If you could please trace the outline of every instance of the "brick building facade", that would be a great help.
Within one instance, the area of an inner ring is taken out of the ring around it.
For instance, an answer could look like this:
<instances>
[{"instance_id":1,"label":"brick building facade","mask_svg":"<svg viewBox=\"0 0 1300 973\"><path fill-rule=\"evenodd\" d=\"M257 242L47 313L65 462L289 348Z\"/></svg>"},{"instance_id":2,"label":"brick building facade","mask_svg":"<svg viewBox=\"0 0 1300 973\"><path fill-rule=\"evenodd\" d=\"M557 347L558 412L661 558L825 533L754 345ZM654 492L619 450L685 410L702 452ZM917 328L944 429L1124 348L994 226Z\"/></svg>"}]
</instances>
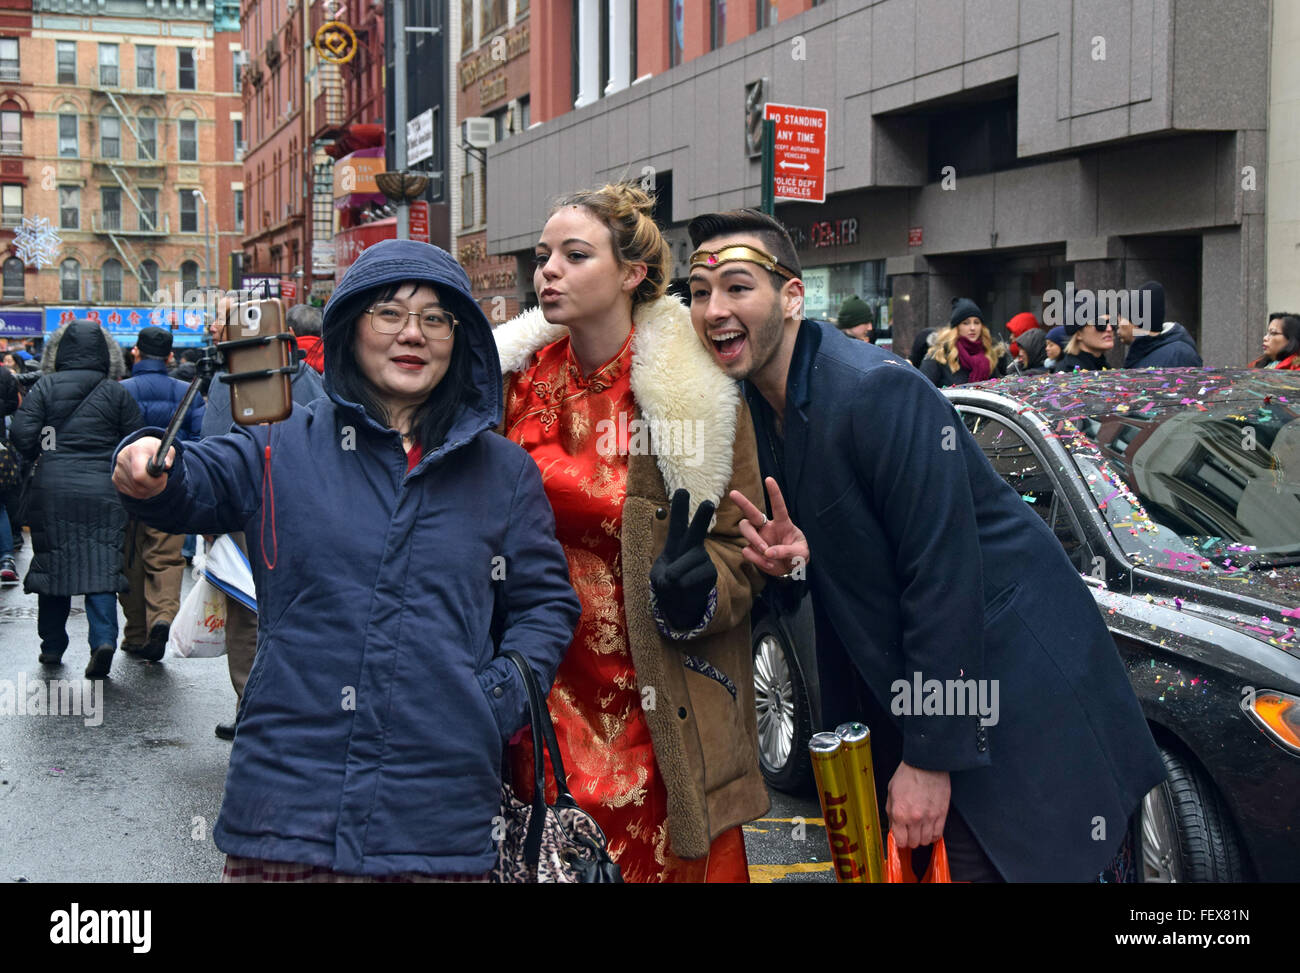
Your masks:
<instances>
[{"instance_id":1,"label":"brick building facade","mask_svg":"<svg viewBox=\"0 0 1300 973\"><path fill-rule=\"evenodd\" d=\"M4 302L13 305L138 305L154 303L160 290L175 302L207 283L223 285L220 239L236 231L233 182L239 180L229 122L220 109L233 95L229 45L236 35L205 9L158 8L144 0L112 0L97 4L36 1L27 34L9 16L0 31L0 112L5 135L0 140L0 177L3 181L0 240L6 262ZM56 265L40 270L25 267L20 284L14 271L13 234L22 216L45 216L62 237Z\"/></svg>"}]
</instances>

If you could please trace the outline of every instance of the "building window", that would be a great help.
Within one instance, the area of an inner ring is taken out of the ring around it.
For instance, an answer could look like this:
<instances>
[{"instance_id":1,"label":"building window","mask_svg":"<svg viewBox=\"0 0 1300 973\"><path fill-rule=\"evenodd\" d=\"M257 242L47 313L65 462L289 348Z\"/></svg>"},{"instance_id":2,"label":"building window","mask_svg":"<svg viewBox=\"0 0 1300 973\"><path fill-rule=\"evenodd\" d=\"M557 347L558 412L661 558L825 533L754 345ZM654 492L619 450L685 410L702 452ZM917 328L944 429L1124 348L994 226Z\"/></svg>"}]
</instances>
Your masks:
<instances>
[{"instance_id":1,"label":"building window","mask_svg":"<svg viewBox=\"0 0 1300 973\"><path fill-rule=\"evenodd\" d=\"M56 41L57 84L77 85L76 57L76 43L71 41Z\"/></svg>"},{"instance_id":2,"label":"building window","mask_svg":"<svg viewBox=\"0 0 1300 973\"><path fill-rule=\"evenodd\" d=\"M58 186L60 219L60 229L80 229L80 188L76 186L65 186Z\"/></svg>"},{"instance_id":3,"label":"building window","mask_svg":"<svg viewBox=\"0 0 1300 973\"><path fill-rule=\"evenodd\" d=\"M120 119L114 115L106 115L101 117L100 124L100 154L102 158L113 159L120 158L121 142L120 138L121 124Z\"/></svg>"},{"instance_id":4,"label":"building window","mask_svg":"<svg viewBox=\"0 0 1300 973\"><path fill-rule=\"evenodd\" d=\"M194 48L177 48L178 65L177 86L180 90L197 90Z\"/></svg>"},{"instance_id":5,"label":"building window","mask_svg":"<svg viewBox=\"0 0 1300 973\"><path fill-rule=\"evenodd\" d=\"M710 0L710 50L715 50L726 43L726 31L725 27L726 15L726 0Z\"/></svg>"},{"instance_id":6,"label":"building window","mask_svg":"<svg viewBox=\"0 0 1300 973\"><path fill-rule=\"evenodd\" d=\"M136 66L136 79L137 87L143 89L154 89L156 85L156 48L152 46L135 46Z\"/></svg>"},{"instance_id":7,"label":"building window","mask_svg":"<svg viewBox=\"0 0 1300 973\"><path fill-rule=\"evenodd\" d=\"M3 268L3 299L8 300L22 300L25 296L24 265L22 261L16 257L12 257L4 261Z\"/></svg>"},{"instance_id":8,"label":"building window","mask_svg":"<svg viewBox=\"0 0 1300 973\"><path fill-rule=\"evenodd\" d=\"M179 129L179 161L198 161L197 128L197 120L181 118L178 123Z\"/></svg>"},{"instance_id":9,"label":"building window","mask_svg":"<svg viewBox=\"0 0 1300 973\"><path fill-rule=\"evenodd\" d=\"M118 45L114 44L101 43L98 47L99 61L99 82L101 86L117 87L119 83L119 63L118 58L119 52Z\"/></svg>"},{"instance_id":10,"label":"building window","mask_svg":"<svg viewBox=\"0 0 1300 973\"><path fill-rule=\"evenodd\" d=\"M194 261L186 261L181 264L181 274L182 294L183 298L188 295L197 290L199 285L199 265Z\"/></svg>"},{"instance_id":11,"label":"building window","mask_svg":"<svg viewBox=\"0 0 1300 973\"><path fill-rule=\"evenodd\" d=\"M684 0L667 0L668 11L669 15L668 20L670 67L677 66L683 62L684 42Z\"/></svg>"},{"instance_id":12,"label":"building window","mask_svg":"<svg viewBox=\"0 0 1300 973\"><path fill-rule=\"evenodd\" d=\"M64 158L79 158L78 119L77 114L59 114L59 157Z\"/></svg>"},{"instance_id":13,"label":"building window","mask_svg":"<svg viewBox=\"0 0 1300 973\"><path fill-rule=\"evenodd\" d=\"M244 138L243 118L233 118L232 122L234 134L234 151L235 161L239 161L243 159L246 149L246 144Z\"/></svg>"},{"instance_id":14,"label":"building window","mask_svg":"<svg viewBox=\"0 0 1300 973\"><path fill-rule=\"evenodd\" d=\"M507 19L507 5L506 0L480 0L481 8L481 18L480 37L485 38L492 32L506 23Z\"/></svg>"},{"instance_id":15,"label":"building window","mask_svg":"<svg viewBox=\"0 0 1300 973\"><path fill-rule=\"evenodd\" d=\"M122 265L117 259L111 258L104 263L101 272L101 300L106 303L112 302L116 303L122 301Z\"/></svg>"},{"instance_id":16,"label":"building window","mask_svg":"<svg viewBox=\"0 0 1300 973\"><path fill-rule=\"evenodd\" d=\"M244 67L246 66L246 56L244 51L240 50L232 51L232 67L233 89L237 91L241 88Z\"/></svg>"},{"instance_id":17,"label":"building window","mask_svg":"<svg viewBox=\"0 0 1300 973\"><path fill-rule=\"evenodd\" d=\"M23 186L14 184L5 184L0 191L0 225L7 227L12 227L20 225L23 213Z\"/></svg>"},{"instance_id":18,"label":"building window","mask_svg":"<svg viewBox=\"0 0 1300 973\"><path fill-rule=\"evenodd\" d=\"M244 189L233 189L234 203L235 229L243 232L245 224L244 203Z\"/></svg>"},{"instance_id":19,"label":"building window","mask_svg":"<svg viewBox=\"0 0 1300 973\"><path fill-rule=\"evenodd\" d=\"M136 121L138 127L139 139L137 143L137 159L144 161L155 161L157 157L157 119L151 116L141 114Z\"/></svg>"},{"instance_id":20,"label":"building window","mask_svg":"<svg viewBox=\"0 0 1300 973\"><path fill-rule=\"evenodd\" d=\"M18 38L0 38L0 81L15 82L20 81L19 48Z\"/></svg>"},{"instance_id":21,"label":"building window","mask_svg":"<svg viewBox=\"0 0 1300 973\"><path fill-rule=\"evenodd\" d=\"M116 187L101 187L100 191L101 197L101 230L106 231L119 231L121 227L121 190Z\"/></svg>"},{"instance_id":22,"label":"building window","mask_svg":"<svg viewBox=\"0 0 1300 973\"><path fill-rule=\"evenodd\" d=\"M158 290L158 266L156 262L150 259L142 262L139 269L140 273L140 286L139 299L142 304L152 301L154 295Z\"/></svg>"},{"instance_id":23,"label":"building window","mask_svg":"<svg viewBox=\"0 0 1300 973\"><path fill-rule=\"evenodd\" d=\"M461 177L462 221L462 229L472 227L474 223L474 190L476 179L476 173L467 170Z\"/></svg>"},{"instance_id":24,"label":"building window","mask_svg":"<svg viewBox=\"0 0 1300 973\"><path fill-rule=\"evenodd\" d=\"M180 205L180 232L191 233L198 233L197 201L192 189L183 188L178 190Z\"/></svg>"},{"instance_id":25,"label":"building window","mask_svg":"<svg viewBox=\"0 0 1300 973\"><path fill-rule=\"evenodd\" d=\"M468 52L473 46L474 25L473 20L473 0L461 0L461 13L462 35L461 52Z\"/></svg>"},{"instance_id":26,"label":"building window","mask_svg":"<svg viewBox=\"0 0 1300 973\"><path fill-rule=\"evenodd\" d=\"M20 155L22 151L21 111L7 108L0 111L0 154L11 155Z\"/></svg>"},{"instance_id":27,"label":"building window","mask_svg":"<svg viewBox=\"0 0 1300 973\"><path fill-rule=\"evenodd\" d=\"M69 258L63 261L60 268L60 276L61 288L60 295L62 301L76 301L80 299L80 264L74 259Z\"/></svg>"},{"instance_id":28,"label":"building window","mask_svg":"<svg viewBox=\"0 0 1300 973\"><path fill-rule=\"evenodd\" d=\"M138 218L138 229L142 231L155 231L159 230L158 215L158 207L159 189L151 187L143 187L138 190L140 199Z\"/></svg>"},{"instance_id":29,"label":"building window","mask_svg":"<svg viewBox=\"0 0 1300 973\"><path fill-rule=\"evenodd\" d=\"M762 29L778 23L778 0L756 0L756 29Z\"/></svg>"}]
</instances>

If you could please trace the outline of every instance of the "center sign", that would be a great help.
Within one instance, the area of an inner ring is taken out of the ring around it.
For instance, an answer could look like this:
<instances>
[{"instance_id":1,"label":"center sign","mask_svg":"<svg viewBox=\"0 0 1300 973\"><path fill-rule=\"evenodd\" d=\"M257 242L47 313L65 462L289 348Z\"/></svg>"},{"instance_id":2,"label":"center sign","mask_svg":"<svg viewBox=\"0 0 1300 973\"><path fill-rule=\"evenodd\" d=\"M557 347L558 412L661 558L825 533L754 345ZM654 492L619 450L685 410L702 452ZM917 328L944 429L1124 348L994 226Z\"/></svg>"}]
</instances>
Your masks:
<instances>
[{"instance_id":1,"label":"center sign","mask_svg":"<svg viewBox=\"0 0 1300 973\"><path fill-rule=\"evenodd\" d=\"M822 203L825 201L825 183L828 111L824 109L766 103L764 117L775 121L774 198Z\"/></svg>"}]
</instances>

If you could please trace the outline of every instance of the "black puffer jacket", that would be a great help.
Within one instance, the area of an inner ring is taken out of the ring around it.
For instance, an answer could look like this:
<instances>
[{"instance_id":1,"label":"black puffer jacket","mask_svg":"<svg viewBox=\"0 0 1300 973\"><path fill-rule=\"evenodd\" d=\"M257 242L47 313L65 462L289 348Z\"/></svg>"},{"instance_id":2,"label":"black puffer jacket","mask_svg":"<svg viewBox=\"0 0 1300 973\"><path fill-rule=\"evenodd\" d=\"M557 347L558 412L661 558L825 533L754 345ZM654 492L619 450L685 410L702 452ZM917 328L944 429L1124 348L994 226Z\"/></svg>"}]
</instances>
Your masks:
<instances>
[{"instance_id":1,"label":"black puffer jacket","mask_svg":"<svg viewBox=\"0 0 1300 973\"><path fill-rule=\"evenodd\" d=\"M57 331L47 343L42 362L43 375L24 400L11 424L11 441L23 456L39 460L27 520L32 532L34 556L25 580L25 592L59 596L127 590L128 584L122 571L124 534L127 515L111 482L111 459L119 441L142 425L139 406L117 380L124 372L120 351L105 330L90 322L74 322Z\"/></svg>"}]
</instances>

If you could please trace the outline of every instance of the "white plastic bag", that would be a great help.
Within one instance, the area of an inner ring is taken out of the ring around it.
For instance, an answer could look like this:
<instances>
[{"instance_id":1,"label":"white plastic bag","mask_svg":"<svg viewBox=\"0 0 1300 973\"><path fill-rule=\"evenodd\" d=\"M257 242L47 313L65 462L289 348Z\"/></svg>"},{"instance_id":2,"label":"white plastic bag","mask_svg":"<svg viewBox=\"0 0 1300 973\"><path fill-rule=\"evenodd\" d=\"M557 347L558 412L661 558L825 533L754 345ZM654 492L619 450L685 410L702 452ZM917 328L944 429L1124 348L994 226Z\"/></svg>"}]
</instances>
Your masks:
<instances>
[{"instance_id":1,"label":"white plastic bag","mask_svg":"<svg viewBox=\"0 0 1300 973\"><path fill-rule=\"evenodd\" d=\"M207 581L227 595L236 599L252 612L257 612L256 592L250 564L246 556L228 535L221 535L206 553L203 569L203 574Z\"/></svg>"},{"instance_id":2,"label":"white plastic bag","mask_svg":"<svg viewBox=\"0 0 1300 973\"><path fill-rule=\"evenodd\" d=\"M226 651L226 596L204 579L198 579L182 602L179 610L171 624L168 646L171 655L183 658L209 658L223 656Z\"/></svg>"}]
</instances>

